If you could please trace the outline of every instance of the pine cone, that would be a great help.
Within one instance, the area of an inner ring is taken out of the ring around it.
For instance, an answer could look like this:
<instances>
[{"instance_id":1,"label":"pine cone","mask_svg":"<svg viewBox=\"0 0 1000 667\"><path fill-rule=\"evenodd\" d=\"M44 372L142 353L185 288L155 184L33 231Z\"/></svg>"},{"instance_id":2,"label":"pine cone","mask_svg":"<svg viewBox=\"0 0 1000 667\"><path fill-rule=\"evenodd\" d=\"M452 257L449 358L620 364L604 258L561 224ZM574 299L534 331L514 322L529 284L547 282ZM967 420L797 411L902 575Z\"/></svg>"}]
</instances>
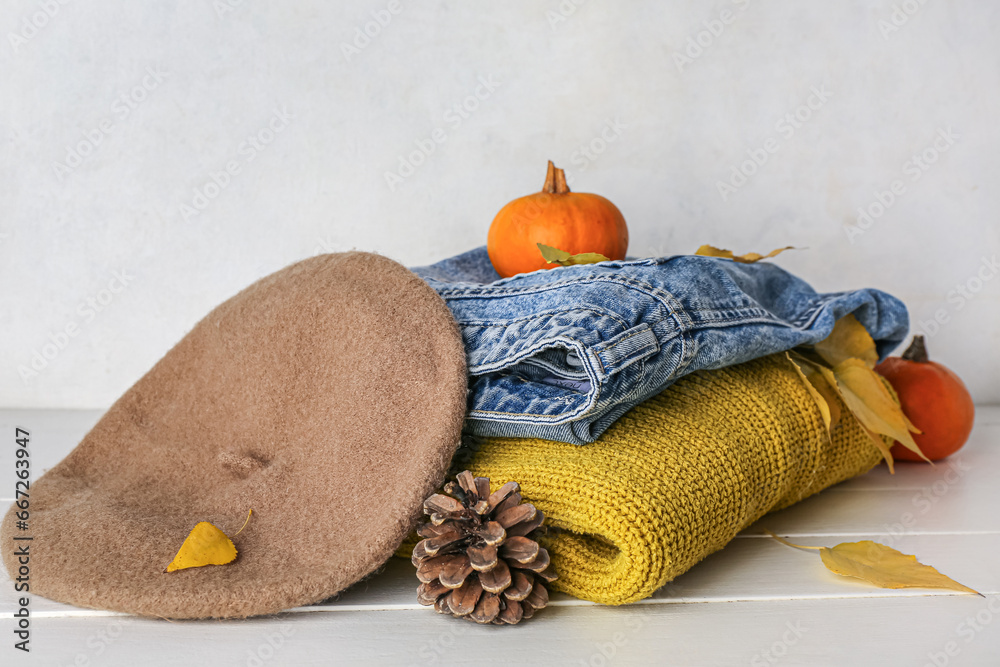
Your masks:
<instances>
[{"instance_id":1,"label":"pine cone","mask_svg":"<svg viewBox=\"0 0 1000 667\"><path fill-rule=\"evenodd\" d=\"M433 605L439 613L448 613L484 624L515 624L547 605L549 595L543 583L554 581L556 576L549 568L549 553L530 537L543 525L544 515L531 504L522 503L517 482L509 482L491 494L489 478L475 477L466 469L444 487L445 494L434 494L424 502L424 512L430 516L430 521L418 527L417 532L423 538L414 549L412 557L421 584L418 588L418 601L425 606Z\"/></svg>"}]
</instances>

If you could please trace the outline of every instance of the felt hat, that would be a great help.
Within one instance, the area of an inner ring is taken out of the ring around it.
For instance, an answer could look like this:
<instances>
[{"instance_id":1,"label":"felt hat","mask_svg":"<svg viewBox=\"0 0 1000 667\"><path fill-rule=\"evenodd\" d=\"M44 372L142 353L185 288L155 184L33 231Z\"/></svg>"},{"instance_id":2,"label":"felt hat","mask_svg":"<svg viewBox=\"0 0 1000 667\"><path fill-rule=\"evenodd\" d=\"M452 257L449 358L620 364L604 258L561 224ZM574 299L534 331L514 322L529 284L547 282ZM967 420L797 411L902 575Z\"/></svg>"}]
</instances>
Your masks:
<instances>
[{"instance_id":1,"label":"felt hat","mask_svg":"<svg viewBox=\"0 0 1000 667\"><path fill-rule=\"evenodd\" d=\"M375 254L352 252L317 256L292 265L257 282L213 310L110 408L82 442L60 463L30 485L31 592L65 603L168 618L241 617L271 613L326 599L375 571L390 557L421 515L422 501L441 484L460 439L468 388L462 335L443 300L417 276L396 262ZM208 520L232 538L240 555L231 563L164 572L193 526ZM16 533L13 509L3 519L0 536L7 545ZM18 567L12 549L2 549L5 567L12 575ZM234 537L251 508L253 513L243 532Z\"/></svg>"}]
</instances>

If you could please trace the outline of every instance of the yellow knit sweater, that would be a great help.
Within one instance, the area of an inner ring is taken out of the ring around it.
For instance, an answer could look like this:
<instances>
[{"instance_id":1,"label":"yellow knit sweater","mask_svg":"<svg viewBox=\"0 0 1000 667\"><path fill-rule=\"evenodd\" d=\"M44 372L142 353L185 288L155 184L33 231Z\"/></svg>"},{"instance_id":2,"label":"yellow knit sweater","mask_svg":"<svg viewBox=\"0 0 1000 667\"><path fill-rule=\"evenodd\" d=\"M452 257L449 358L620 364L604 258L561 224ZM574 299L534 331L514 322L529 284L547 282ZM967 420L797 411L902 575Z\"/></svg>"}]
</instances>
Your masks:
<instances>
[{"instance_id":1,"label":"yellow knit sweater","mask_svg":"<svg viewBox=\"0 0 1000 667\"><path fill-rule=\"evenodd\" d=\"M559 577L551 588L594 602L614 605L640 601L711 553L725 546L737 533L768 512L786 507L835 483L866 472L880 461L880 455L848 411L828 438L818 409L785 355L776 355L736 366L692 374L626 413L595 442L584 446L529 438L486 438L459 452L458 466L491 479L494 488L512 479L520 483L523 496L544 512L551 529L541 540L552 556L552 564Z\"/></svg>"}]
</instances>

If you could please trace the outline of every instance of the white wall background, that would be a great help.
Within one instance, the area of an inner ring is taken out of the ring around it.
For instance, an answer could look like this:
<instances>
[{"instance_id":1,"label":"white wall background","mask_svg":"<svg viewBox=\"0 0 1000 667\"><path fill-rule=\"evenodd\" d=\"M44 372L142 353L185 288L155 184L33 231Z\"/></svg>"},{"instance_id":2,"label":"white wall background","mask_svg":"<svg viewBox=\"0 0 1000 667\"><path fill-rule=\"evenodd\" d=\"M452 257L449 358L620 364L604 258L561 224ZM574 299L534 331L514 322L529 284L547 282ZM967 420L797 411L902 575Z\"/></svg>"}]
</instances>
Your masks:
<instances>
[{"instance_id":1,"label":"white wall background","mask_svg":"<svg viewBox=\"0 0 1000 667\"><path fill-rule=\"evenodd\" d=\"M251 0L185 0L174 2L4 0L0 13L0 311L0 406L107 407L212 307L254 280L290 262L323 250L365 249L384 253L408 265L426 264L483 243L493 214L508 200L539 189L548 157L567 168L574 189L601 193L619 205L630 225L633 255L687 253L705 242L750 252L789 244L808 249L782 255L777 262L827 292L873 285L897 295L909 305L915 327L938 316L943 324L927 326L931 353L961 374L979 402L1000 402L1000 269L988 263L1000 253L1000 38L1000 6L987 0L859 0L851 2L530 0L393 2L386 0L267 3ZM446 140L393 190L384 177L439 127ZM767 141L773 152L746 182L724 199L717 185ZM898 181L895 199L864 231L856 227L859 206L880 212L876 193ZM387 24L369 41L345 50L366 27L374 34L373 14ZM449 110L474 95L483 79L475 109L464 118ZM240 171L218 188L208 184L231 163ZM778 122L797 111L809 118L795 127ZM910 161L927 151L923 168ZM259 135L260 149L244 142Z\"/></svg>"}]
</instances>

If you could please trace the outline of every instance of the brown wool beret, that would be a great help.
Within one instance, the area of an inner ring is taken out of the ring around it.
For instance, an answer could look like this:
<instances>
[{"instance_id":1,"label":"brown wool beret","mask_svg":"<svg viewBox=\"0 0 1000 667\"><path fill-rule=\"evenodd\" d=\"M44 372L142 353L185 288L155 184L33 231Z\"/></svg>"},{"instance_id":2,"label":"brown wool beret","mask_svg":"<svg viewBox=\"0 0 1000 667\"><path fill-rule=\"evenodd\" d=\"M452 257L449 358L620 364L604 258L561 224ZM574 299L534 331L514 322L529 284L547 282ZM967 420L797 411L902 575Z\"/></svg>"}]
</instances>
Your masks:
<instances>
[{"instance_id":1,"label":"brown wool beret","mask_svg":"<svg viewBox=\"0 0 1000 667\"><path fill-rule=\"evenodd\" d=\"M257 282L213 310L110 408L83 441L66 458L31 485L31 592L69 604L171 618L242 617L271 613L328 598L373 572L390 557L420 516L422 501L440 485L459 442L466 403L466 365L460 332L445 303L430 287L403 266L380 255L352 252L318 256L295 264ZM231 537L239 553L235 562L163 573L191 529L200 521L212 522ZM6 513L0 535L6 545L15 533L13 511ZM17 568L11 549L2 550L8 573ZM244 530L234 537L251 507L254 514Z\"/></svg>"}]
</instances>

